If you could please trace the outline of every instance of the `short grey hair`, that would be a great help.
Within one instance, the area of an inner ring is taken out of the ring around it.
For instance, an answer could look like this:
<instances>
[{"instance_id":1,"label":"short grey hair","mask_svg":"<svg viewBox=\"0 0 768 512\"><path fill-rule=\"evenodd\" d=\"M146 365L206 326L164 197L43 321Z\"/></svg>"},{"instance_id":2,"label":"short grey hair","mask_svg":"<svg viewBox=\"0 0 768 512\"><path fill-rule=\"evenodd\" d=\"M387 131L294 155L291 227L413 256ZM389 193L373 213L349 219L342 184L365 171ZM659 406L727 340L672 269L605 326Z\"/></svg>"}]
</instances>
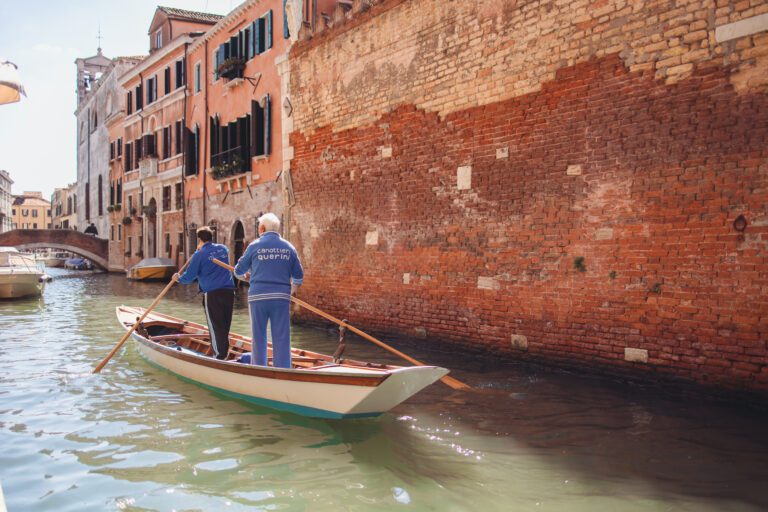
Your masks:
<instances>
[{"instance_id":1,"label":"short grey hair","mask_svg":"<svg viewBox=\"0 0 768 512\"><path fill-rule=\"evenodd\" d=\"M264 226L267 231L279 232L280 228L280 220L275 214L270 212L263 215L259 217L259 227Z\"/></svg>"}]
</instances>

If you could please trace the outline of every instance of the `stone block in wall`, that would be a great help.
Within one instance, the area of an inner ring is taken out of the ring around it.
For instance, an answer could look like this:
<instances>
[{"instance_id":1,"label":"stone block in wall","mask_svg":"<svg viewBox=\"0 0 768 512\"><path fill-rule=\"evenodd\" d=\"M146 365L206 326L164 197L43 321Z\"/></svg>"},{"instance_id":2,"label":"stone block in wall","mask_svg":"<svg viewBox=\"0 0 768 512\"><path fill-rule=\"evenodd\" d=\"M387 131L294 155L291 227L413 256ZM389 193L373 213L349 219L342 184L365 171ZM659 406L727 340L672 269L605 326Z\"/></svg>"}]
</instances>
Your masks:
<instances>
[{"instance_id":1,"label":"stone block in wall","mask_svg":"<svg viewBox=\"0 0 768 512\"><path fill-rule=\"evenodd\" d=\"M478 289L495 290L500 290L500 283L496 279L489 277L478 277L477 285Z\"/></svg>"},{"instance_id":2,"label":"stone block in wall","mask_svg":"<svg viewBox=\"0 0 768 512\"><path fill-rule=\"evenodd\" d=\"M457 171L457 188L460 190L466 190L471 188L471 184L472 166L460 166Z\"/></svg>"},{"instance_id":3,"label":"stone block in wall","mask_svg":"<svg viewBox=\"0 0 768 512\"><path fill-rule=\"evenodd\" d=\"M631 362L648 363L648 351L644 349L631 348L627 347L624 350L624 357L625 361Z\"/></svg>"},{"instance_id":4,"label":"stone block in wall","mask_svg":"<svg viewBox=\"0 0 768 512\"><path fill-rule=\"evenodd\" d=\"M365 239L365 245L368 246L374 246L378 245L379 241L379 234L377 230L373 230L375 231L370 231L366 232Z\"/></svg>"},{"instance_id":5,"label":"stone block in wall","mask_svg":"<svg viewBox=\"0 0 768 512\"><path fill-rule=\"evenodd\" d=\"M510 336L511 348L518 351L528 351L528 341L527 336L518 334L514 334Z\"/></svg>"}]
</instances>

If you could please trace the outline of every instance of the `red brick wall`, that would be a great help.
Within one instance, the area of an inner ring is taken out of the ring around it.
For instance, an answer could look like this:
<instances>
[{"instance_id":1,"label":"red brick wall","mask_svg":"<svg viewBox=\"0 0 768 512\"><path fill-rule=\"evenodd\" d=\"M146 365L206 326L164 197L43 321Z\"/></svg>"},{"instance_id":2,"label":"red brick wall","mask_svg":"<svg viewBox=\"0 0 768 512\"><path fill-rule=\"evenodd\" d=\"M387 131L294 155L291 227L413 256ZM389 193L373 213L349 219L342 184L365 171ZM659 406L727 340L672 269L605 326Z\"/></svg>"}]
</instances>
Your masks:
<instances>
[{"instance_id":1,"label":"red brick wall","mask_svg":"<svg viewBox=\"0 0 768 512\"><path fill-rule=\"evenodd\" d=\"M761 81L742 80L759 61L731 53L731 59L705 57L681 70L679 61L642 65L617 50L558 66L552 78L496 101L483 96L483 76L455 85L476 95L466 106L407 101L419 74L401 75L407 84L357 83L357 106L370 99L369 111L344 103L326 103L325 123L317 122L318 88L333 80L307 76L303 71L334 45L338 30L325 41L316 38L292 54L291 93L297 113L290 140L294 151L291 167L294 196L291 236L303 258L307 276L301 293L304 299L366 330L458 343L479 350L553 360L570 365L655 373L735 389L768 393L768 97ZM390 11L343 35L363 39L399 15ZM765 43L755 39L719 45L712 55L738 50L765 51ZM462 51L443 52L438 44L419 57L436 69ZM413 2L394 7L416 16L429 2ZM515 37L512 30L493 39L500 49ZM648 362L629 362L624 349L635 349ZM698 31L694 13L679 38ZM740 214L748 221L743 233L733 227ZM386 97L380 109L381 90L403 89ZM706 29L704 35L687 41L711 41ZM468 46L474 45L471 29L465 34ZM474 2L454 2L458 11ZM469 64L456 70L457 82Z\"/></svg>"}]
</instances>

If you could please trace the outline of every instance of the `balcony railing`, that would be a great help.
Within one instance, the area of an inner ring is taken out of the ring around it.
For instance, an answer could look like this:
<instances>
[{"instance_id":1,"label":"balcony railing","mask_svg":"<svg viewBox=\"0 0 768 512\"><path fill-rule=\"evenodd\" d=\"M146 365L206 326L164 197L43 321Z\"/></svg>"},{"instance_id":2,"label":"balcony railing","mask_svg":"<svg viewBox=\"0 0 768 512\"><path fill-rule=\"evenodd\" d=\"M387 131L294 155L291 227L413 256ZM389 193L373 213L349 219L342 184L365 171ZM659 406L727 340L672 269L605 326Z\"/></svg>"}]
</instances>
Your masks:
<instances>
[{"instance_id":1,"label":"balcony railing","mask_svg":"<svg viewBox=\"0 0 768 512\"><path fill-rule=\"evenodd\" d=\"M248 161L242 157L243 147L239 146L211 156L212 175L214 179L220 179L244 173L249 170Z\"/></svg>"}]
</instances>

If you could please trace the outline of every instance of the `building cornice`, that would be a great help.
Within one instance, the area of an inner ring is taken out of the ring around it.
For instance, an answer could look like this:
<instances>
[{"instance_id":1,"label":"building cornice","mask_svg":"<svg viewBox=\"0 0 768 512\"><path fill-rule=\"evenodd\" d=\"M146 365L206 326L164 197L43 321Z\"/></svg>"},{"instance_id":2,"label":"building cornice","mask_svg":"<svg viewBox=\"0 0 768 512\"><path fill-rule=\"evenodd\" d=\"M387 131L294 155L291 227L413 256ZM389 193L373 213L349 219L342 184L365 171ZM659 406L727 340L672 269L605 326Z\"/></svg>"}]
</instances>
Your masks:
<instances>
[{"instance_id":1,"label":"building cornice","mask_svg":"<svg viewBox=\"0 0 768 512\"><path fill-rule=\"evenodd\" d=\"M191 45L190 52L201 46L204 42L209 40L217 34L225 29L239 18L241 14L252 6L266 0L247 0L237 7L218 22L201 37Z\"/></svg>"},{"instance_id":2,"label":"building cornice","mask_svg":"<svg viewBox=\"0 0 768 512\"><path fill-rule=\"evenodd\" d=\"M118 78L118 81L123 88L127 88L125 84L136 78L136 76L166 58L172 53L177 50L185 44L193 42L198 36L193 36L186 34L174 39L161 49L143 60L140 64L129 69Z\"/></svg>"}]
</instances>

